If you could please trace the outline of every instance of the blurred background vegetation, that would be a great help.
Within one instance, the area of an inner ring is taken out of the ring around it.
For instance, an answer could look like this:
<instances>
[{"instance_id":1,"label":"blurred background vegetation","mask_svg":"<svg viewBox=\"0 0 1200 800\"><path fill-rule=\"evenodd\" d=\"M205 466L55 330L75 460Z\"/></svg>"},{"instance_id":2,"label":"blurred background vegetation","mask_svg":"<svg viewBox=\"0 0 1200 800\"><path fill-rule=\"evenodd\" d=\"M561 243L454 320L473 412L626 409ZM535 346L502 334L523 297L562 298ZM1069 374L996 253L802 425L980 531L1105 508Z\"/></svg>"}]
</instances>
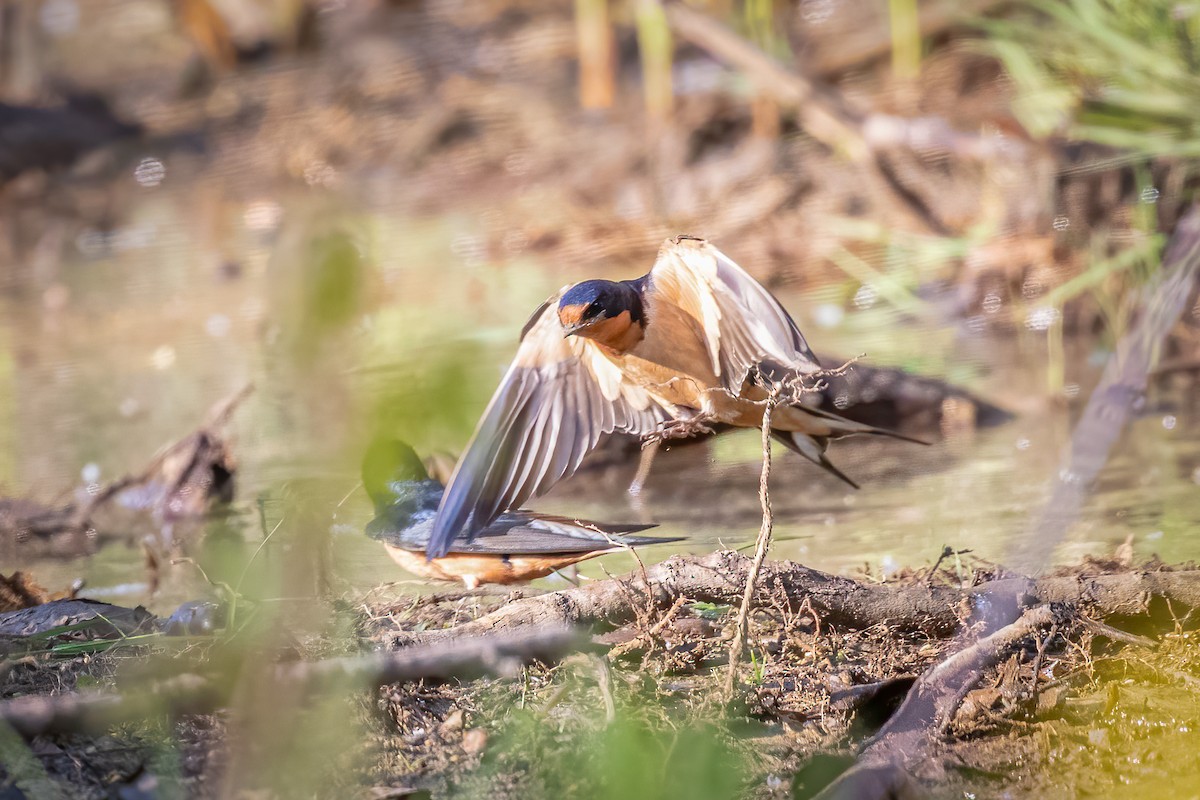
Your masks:
<instances>
[{"instance_id":1,"label":"blurred background vegetation","mask_svg":"<svg viewBox=\"0 0 1200 800\"><path fill-rule=\"evenodd\" d=\"M90 742L59 743L59 761L0 734L2 768L52 795L185 796L334 796L413 785L492 796L663 797L790 796L796 755L821 743L812 729L796 733L777 760L755 750L763 733L701 703L677 705L643 686L627 693L610 722L586 664L491 685L466 700L434 687L366 699L350 685L312 700L278 695L265 677L276 660L356 652L377 599L420 594L361 531L372 511L358 484L359 459L373 436L400 436L426 455L458 453L512 353L521 324L546 296L568 281L644 274L663 238L682 232L708 237L785 300L819 353L894 366L961 384L1017 416L993 432L940 407L931 430L946 442L917 454L871 443L839 452L839 463L870 488L856 496L800 467L778 471L777 554L843 573L865 566L877 577L932 559L946 543L999 561L1021 539L1098 372L1140 312L1138 290L1156 276L1164 243L1193 200L1200 149L1200 4L1162 0L708 0L426 0L0 0L0 492L50 505L81 501L197 426L212 405L248 381L258 388L230 425L239 499L178 526L176 548L145 577L162 522L129 500L105 512L86 536L43 548L6 519L0 573L21 567L54 591L82 577L92 597L167 613L183 600L217 596L233 609L225 634L122 641L109 661L61 651L21 683L3 669L5 696L57 686L135 685L184 661L237 687L231 713L118 731L150 757L117 763ZM1193 378L1200 362L1200 307L1193 297L1162 353L1154 394L1056 558L1069 561L1133 538L1139 555L1196 559L1200 449ZM565 485L538 507L599 519L656 521L694 553L751 541L758 527L756 437L729 437L693 453L670 452L639 507L622 494L633 467L619 455ZM1090 777L1101 792L1162 777L1135 765L1138 738L1115 725L1108 772ZM1163 723L1163 753L1189 752L1188 730ZM1078 783L1041 762L1029 767L1040 787ZM564 683L591 705L589 713L558 714ZM634 558L618 553L584 574L631 570ZM1085 735L1064 758L1081 765L1096 744ZM133 793L141 770L157 777L153 795ZM496 728L489 747L464 735L466 728Z\"/></svg>"}]
</instances>

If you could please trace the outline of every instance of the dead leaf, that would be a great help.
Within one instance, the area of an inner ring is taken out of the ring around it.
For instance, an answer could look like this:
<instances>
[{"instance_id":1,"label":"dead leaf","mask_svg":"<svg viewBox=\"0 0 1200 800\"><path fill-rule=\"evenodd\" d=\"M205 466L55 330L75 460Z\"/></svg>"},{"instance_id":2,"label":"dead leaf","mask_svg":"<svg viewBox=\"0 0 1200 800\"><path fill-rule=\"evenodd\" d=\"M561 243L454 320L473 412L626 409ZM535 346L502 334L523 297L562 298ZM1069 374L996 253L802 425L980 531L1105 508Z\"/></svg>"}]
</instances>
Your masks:
<instances>
[{"instance_id":1,"label":"dead leaf","mask_svg":"<svg viewBox=\"0 0 1200 800\"><path fill-rule=\"evenodd\" d=\"M75 598L76 587L64 592L52 593L40 585L27 573L17 571L8 576L0 575L0 613L25 609L41 605L54 600Z\"/></svg>"}]
</instances>

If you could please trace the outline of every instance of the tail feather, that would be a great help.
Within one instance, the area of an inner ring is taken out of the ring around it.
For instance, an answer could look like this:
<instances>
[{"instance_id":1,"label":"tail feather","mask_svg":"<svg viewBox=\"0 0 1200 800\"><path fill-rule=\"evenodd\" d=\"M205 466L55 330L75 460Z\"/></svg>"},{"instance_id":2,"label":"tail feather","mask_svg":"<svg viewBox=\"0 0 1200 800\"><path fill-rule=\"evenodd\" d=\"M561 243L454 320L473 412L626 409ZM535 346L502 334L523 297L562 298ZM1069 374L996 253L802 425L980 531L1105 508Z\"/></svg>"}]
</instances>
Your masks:
<instances>
[{"instance_id":1,"label":"tail feather","mask_svg":"<svg viewBox=\"0 0 1200 800\"><path fill-rule=\"evenodd\" d=\"M818 408L798 407L805 413L823 420L833 432L829 438L840 438L844 436L860 434L883 436L921 445L930 446L931 442L906 435L892 430L876 427L844 418L833 413Z\"/></svg>"},{"instance_id":2,"label":"tail feather","mask_svg":"<svg viewBox=\"0 0 1200 800\"><path fill-rule=\"evenodd\" d=\"M846 483L855 489L860 489L859 485L846 475L831 462L825 452L828 444L828 437L816 437L797 432L773 430L772 434L774 438L782 443L791 450L804 457Z\"/></svg>"}]
</instances>

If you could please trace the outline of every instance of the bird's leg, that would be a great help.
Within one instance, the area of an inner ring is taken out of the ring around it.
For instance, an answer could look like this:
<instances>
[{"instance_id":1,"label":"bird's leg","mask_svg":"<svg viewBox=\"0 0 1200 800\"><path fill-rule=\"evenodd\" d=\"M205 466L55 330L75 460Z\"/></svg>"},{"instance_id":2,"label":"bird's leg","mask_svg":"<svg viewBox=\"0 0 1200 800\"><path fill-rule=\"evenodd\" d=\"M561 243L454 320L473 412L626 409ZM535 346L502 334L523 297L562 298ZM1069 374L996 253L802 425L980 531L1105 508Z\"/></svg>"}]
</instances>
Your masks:
<instances>
[{"instance_id":1,"label":"bird's leg","mask_svg":"<svg viewBox=\"0 0 1200 800\"><path fill-rule=\"evenodd\" d=\"M558 576L568 583L575 587L579 587L584 576L579 574L577 565L573 564L563 568L552 570L553 574Z\"/></svg>"},{"instance_id":2,"label":"bird's leg","mask_svg":"<svg viewBox=\"0 0 1200 800\"><path fill-rule=\"evenodd\" d=\"M672 420L663 424L655 431L643 437L643 443L662 442L672 439L683 439L701 435L715 433L708 423L714 421L708 415L698 414L687 418Z\"/></svg>"},{"instance_id":3,"label":"bird's leg","mask_svg":"<svg viewBox=\"0 0 1200 800\"><path fill-rule=\"evenodd\" d=\"M628 489L628 493L635 496L640 495L646 481L655 457L661 446L661 440L646 440L641 451L638 469Z\"/></svg>"}]
</instances>

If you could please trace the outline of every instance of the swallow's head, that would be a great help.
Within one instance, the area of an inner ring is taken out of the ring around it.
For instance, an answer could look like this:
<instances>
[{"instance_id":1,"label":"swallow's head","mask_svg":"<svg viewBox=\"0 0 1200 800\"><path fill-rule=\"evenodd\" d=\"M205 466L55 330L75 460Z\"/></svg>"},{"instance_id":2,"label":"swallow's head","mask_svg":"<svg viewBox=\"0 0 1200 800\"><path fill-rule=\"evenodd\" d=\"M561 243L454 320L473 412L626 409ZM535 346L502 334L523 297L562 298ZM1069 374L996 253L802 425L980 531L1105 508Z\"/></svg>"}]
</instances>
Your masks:
<instances>
[{"instance_id":1,"label":"swallow's head","mask_svg":"<svg viewBox=\"0 0 1200 800\"><path fill-rule=\"evenodd\" d=\"M624 308L621 299L620 284L602 280L590 280L575 285L562 295L558 307L558 315L566 336L581 333L607 319L617 316Z\"/></svg>"},{"instance_id":2,"label":"swallow's head","mask_svg":"<svg viewBox=\"0 0 1200 800\"><path fill-rule=\"evenodd\" d=\"M633 326L641 320L641 300L638 291L629 284L600 280L590 280L574 285L562 295L558 307L558 314L565 336L578 335L603 341Z\"/></svg>"}]
</instances>

